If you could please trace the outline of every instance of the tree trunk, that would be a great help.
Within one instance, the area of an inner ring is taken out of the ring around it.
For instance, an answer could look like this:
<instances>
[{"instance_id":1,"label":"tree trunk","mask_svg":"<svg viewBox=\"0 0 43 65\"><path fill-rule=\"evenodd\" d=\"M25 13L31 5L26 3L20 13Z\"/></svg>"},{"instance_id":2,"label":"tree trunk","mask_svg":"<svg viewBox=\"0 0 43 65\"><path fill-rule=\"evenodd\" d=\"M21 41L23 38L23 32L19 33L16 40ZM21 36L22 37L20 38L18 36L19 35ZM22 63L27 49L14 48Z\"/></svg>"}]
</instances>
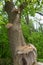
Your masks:
<instances>
[{"instance_id":1,"label":"tree trunk","mask_svg":"<svg viewBox=\"0 0 43 65\"><path fill-rule=\"evenodd\" d=\"M21 18L21 13L19 7L17 10L15 7L13 12L13 7L15 6L13 5L12 0L10 2L9 1L5 2L5 10L7 13L8 14L8 18L9 18L9 23L11 23L13 25L8 29L8 38L9 38L10 46L11 47L12 57L13 58L13 65L15 64L15 65L33 65L34 62L34 65L36 64L36 61L35 61L36 59L33 58L36 58L36 55L34 56L34 52L33 52L34 50L36 51L35 48L31 47L31 46L26 46L25 42L23 37L22 30L21 31L20 18ZM30 55L33 54L33 57ZM34 59L34 61L31 60L31 59ZM29 59L29 63L28 63L28 59ZM32 52L31 54L29 52ZM30 60L31 60L31 63L30 63ZM21 48L19 48L20 46ZM29 49L30 51L28 51ZM28 52L26 52L27 50ZM31 57L29 58L29 56ZM19 53L21 53L19 54ZM28 54L30 54L28 55ZM19 49L18 48L19 48ZM19 52L18 51L19 51ZM36 53L36 52L35 52Z\"/></svg>"},{"instance_id":2,"label":"tree trunk","mask_svg":"<svg viewBox=\"0 0 43 65\"><path fill-rule=\"evenodd\" d=\"M29 22L29 17L28 13L25 17L26 23L28 26Z\"/></svg>"},{"instance_id":3,"label":"tree trunk","mask_svg":"<svg viewBox=\"0 0 43 65\"><path fill-rule=\"evenodd\" d=\"M21 28L20 21L21 14L15 11L16 12L12 12L13 7L14 7L12 2L6 2L5 9L5 10L8 14L9 23L13 24L11 28L8 29L8 36L9 40L12 53L13 59L15 59L16 50L18 46L21 46L26 45L24 41L24 40Z\"/></svg>"},{"instance_id":4,"label":"tree trunk","mask_svg":"<svg viewBox=\"0 0 43 65\"><path fill-rule=\"evenodd\" d=\"M20 23L20 14L16 14L16 17L15 17L13 22L12 20L13 24L12 22L13 26L11 28L10 27L8 31L9 37L11 48L13 48L13 50L16 50L17 46L25 45L23 36ZM11 16L11 15L10 14L10 16ZM10 17L10 19L11 19L11 18ZM14 53L15 55L15 52ZM14 58L14 55L13 56Z\"/></svg>"}]
</instances>

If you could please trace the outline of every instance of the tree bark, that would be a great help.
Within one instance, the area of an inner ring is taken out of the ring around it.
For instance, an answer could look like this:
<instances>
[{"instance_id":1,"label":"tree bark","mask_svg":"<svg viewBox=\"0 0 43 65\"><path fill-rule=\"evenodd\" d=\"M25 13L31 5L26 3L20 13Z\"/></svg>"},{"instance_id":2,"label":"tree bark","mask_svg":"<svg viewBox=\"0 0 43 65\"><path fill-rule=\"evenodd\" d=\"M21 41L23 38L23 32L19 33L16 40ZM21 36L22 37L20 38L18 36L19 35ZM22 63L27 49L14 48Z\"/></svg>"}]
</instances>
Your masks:
<instances>
[{"instance_id":1,"label":"tree bark","mask_svg":"<svg viewBox=\"0 0 43 65\"><path fill-rule=\"evenodd\" d=\"M8 15L9 23L13 24L11 28L8 29L8 36L9 40L12 53L13 61L15 58L16 50L18 46L21 46L26 45L24 41L24 40L21 28L20 20L21 14L15 11L16 12L12 12L12 10L14 6L11 0L10 2L8 1L6 2L5 3L5 11L6 11Z\"/></svg>"}]
</instances>

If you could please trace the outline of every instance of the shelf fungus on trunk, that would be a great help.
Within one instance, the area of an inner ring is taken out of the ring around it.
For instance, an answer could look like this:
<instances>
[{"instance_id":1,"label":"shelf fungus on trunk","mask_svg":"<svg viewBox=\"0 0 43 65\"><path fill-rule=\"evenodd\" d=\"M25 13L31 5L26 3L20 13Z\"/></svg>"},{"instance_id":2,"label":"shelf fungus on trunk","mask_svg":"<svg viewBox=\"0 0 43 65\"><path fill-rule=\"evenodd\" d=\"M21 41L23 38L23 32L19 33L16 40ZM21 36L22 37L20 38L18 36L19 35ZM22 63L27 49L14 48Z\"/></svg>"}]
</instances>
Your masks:
<instances>
[{"instance_id":1,"label":"shelf fungus on trunk","mask_svg":"<svg viewBox=\"0 0 43 65\"><path fill-rule=\"evenodd\" d=\"M18 47L16 50L16 54L17 58L16 56L17 59L16 59L18 63L18 65L37 65L37 60L36 62L37 56L37 50L36 49L33 45L29 44L31 45L19 46ZM34 47L34 48L33 49L33 47Z\"/></svg>"}]
</instances>

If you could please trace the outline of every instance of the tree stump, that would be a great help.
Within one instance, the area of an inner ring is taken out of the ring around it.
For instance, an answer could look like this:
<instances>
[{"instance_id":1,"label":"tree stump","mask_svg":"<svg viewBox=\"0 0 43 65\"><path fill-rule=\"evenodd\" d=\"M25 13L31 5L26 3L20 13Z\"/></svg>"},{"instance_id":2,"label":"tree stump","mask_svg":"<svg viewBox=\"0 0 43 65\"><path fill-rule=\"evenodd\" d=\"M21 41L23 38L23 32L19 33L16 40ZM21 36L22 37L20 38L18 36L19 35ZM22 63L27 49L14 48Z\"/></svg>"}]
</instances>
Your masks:
<instances>
[{"instance_id":1,"label":"tree stump","mask_svg":"<svg viewBox=\"0 0 43 65\"><path fill-rule=\"evenodd\" d=\"M37 53L36 48L32 45L26 45L24 46L18 46L18 48L16 50L15 58L15 62L13 62L17 65L37 65L37 60L36 62L37 57Z\"/></svg>"}]
</instances>

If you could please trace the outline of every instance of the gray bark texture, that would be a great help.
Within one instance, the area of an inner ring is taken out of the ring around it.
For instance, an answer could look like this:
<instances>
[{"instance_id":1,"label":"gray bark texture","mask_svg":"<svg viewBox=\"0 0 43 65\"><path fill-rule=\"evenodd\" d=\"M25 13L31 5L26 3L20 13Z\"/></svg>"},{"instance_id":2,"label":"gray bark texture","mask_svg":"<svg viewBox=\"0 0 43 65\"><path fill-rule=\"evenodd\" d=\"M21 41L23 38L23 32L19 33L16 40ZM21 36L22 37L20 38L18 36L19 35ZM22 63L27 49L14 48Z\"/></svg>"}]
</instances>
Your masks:
<instances>
[{"instance_id":1,"label":"gray bark texture","mask_svg":"<svg viewBox=\"0 0 43 65\"><path fill-rule=\"evenodd\" d=\"M5 8L4 8L8 15L9 22L6 27L8 27L8 36L10 44L12 55L13 61L13 65L36 65L37 63L36 59L37 57L37 53L35 52L37 52L35 47L31 44L30 45L26 45L25 41L24 40L24 39L21 28L20 22L21 12L20 8L16 9L15 7L13 11L13 7L14 7L12 0L9 2L10 1L5 2Z\"/></svg>"}]
</instances>

